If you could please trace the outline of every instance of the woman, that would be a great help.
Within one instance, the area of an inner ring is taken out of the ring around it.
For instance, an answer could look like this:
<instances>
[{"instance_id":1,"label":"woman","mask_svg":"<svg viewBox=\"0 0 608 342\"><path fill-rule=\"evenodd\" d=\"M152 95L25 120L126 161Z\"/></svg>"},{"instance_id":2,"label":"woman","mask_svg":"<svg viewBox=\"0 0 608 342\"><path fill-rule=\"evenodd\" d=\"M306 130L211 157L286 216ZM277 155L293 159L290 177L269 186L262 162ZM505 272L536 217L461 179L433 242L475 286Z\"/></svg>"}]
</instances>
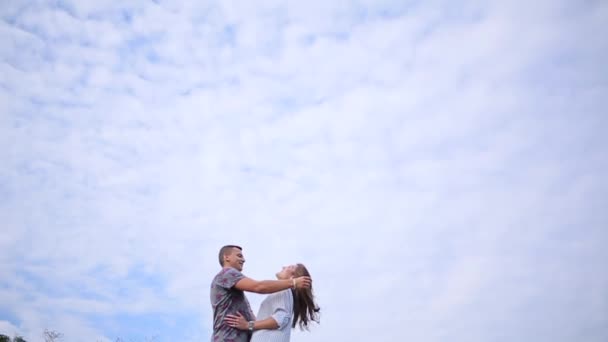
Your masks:
<instances>
[{"instance_id":1,"label":"woman","mask_svg":"<svg viewBox=\"0 0 608 342\"><path fill-rule=\"evenodd\" d=\"M315 303L311 285L311 289L289 289L268 295L261 304L258 315L257 316L259 320L249 322L239 313L236 315L228 315L225 319L226 323L233 328L244 330L249 330L253 332L251 342L288 342L290 339L291 328L299 324L301 330L308 329L311 321L319 322L320 307ZM305 266L300 264L283 267L275 276L279 279L292 279L301 276L311 276Z\"/></svg>"}]
</instances>

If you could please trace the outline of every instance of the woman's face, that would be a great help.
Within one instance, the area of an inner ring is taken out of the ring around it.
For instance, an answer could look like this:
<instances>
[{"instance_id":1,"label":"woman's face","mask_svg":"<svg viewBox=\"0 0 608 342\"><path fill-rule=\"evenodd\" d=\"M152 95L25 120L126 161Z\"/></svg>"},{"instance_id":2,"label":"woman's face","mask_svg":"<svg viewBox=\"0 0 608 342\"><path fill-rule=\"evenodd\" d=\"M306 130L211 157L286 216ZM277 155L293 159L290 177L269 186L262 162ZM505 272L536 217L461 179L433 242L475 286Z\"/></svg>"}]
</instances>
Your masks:
<instances>
[{"instance_id":1,"label":"woman's face","mask_svg":"<svg viewBox=\"0 0 608 342\"><path fill-rule=\"evenodd\" d=\"M288 265L288 266L281 267L283 268L277 274L276 272L276 277L279 279L289 279L293 277L294 277L295 272L296 268L296 265Z\"/></svg>"}]
</instances>

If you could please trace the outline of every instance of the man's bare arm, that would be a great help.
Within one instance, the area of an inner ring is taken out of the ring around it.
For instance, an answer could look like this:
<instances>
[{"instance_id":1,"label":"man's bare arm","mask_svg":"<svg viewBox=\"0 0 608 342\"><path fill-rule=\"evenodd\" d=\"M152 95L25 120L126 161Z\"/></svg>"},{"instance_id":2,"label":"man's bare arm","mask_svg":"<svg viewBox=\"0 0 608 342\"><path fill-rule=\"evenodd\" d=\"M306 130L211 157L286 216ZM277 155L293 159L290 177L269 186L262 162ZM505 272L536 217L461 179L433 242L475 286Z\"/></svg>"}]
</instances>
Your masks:
<instances>
[{"instance_id":1,"label":"man's bare arm","mask_svg":"<svg viewBox=\"0 0 608 342\"><path fill-rule=\"evenodd\" d=\"M242 314L238 311L237 315L232 315L228 314L225 319L227 324L238 329L243 330L248 330L248 322ZM254 321L253 330L260 330L264 329L269 330L275 330L281 328L277 322L273 317L270 317L265 319L257 321Z\"/></svg>"},{"instance_id":2,"label":"man's bare arm","mask_svg":"<svg viewBox=\"0 0 608 342\"><path fill-rule=\"evenodd\" d=\"M244 278L240 280L235 284L235 288L244 291L257 293L262 294L266 294L278 292L286 289L293 288L295 280L295 288L310 288L310 283L311 281L309 277L297 277L299 278L280 280L269 280L257 281L250 278Z\"/></svg>"}]
</instances>

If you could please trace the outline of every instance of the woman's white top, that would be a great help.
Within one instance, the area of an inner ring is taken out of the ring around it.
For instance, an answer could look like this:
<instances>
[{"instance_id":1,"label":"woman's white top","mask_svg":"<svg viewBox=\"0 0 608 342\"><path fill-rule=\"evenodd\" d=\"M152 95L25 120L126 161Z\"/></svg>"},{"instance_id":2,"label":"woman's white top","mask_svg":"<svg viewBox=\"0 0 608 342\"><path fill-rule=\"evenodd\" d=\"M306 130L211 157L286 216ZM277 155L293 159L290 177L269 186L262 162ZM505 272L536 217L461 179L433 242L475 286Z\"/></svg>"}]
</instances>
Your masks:
<instances>
[{"instance_id":1,"label":"woman's white top","mask_svg":"<svg viewBox=\"0 0 608 342\"><path fill-rule=\"evenodd\" d=\"M279 328L274 330L258 330L254 332L252 337L251 342L290 342L291 325L293 317L293 298L291 289L287 289L279 292L268 295L262 302L257 316L257 320L262 320L271 317L278 323Z\"/></svg>"}]
</instances>

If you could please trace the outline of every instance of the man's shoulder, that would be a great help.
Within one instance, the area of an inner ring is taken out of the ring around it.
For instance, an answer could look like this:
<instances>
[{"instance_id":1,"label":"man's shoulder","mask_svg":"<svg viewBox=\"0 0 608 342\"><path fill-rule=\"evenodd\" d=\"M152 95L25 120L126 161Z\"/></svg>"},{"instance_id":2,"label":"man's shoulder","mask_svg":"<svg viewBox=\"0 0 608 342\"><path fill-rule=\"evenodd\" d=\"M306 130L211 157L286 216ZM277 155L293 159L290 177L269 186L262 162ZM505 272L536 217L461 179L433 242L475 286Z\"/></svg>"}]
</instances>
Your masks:
<instances>
[{"instance_id":1,"label":"man's shoulder","mask_svg":"<svg viewBox=\"0 0 608 342\"><path fill-rule=\"evenodd\" d=\"M213 283L217 282L218 281L225 282L226 280L233 279L240 279L245 277L241 272L233 268L227 267L228 268L223 268L217 273L213 279Z\"/></svg>"},{"instance_id":2,"label":"man's shoulder","mask_svg":"<svg viewBox=\"0 0 608 342\"><path fill-rule=\"evenodd\" d=\"M243 276L243 274L241 272L234 268L230 267L224 267L216 276L216 277L225 276Z\"/></svg>"}]
</instances>

